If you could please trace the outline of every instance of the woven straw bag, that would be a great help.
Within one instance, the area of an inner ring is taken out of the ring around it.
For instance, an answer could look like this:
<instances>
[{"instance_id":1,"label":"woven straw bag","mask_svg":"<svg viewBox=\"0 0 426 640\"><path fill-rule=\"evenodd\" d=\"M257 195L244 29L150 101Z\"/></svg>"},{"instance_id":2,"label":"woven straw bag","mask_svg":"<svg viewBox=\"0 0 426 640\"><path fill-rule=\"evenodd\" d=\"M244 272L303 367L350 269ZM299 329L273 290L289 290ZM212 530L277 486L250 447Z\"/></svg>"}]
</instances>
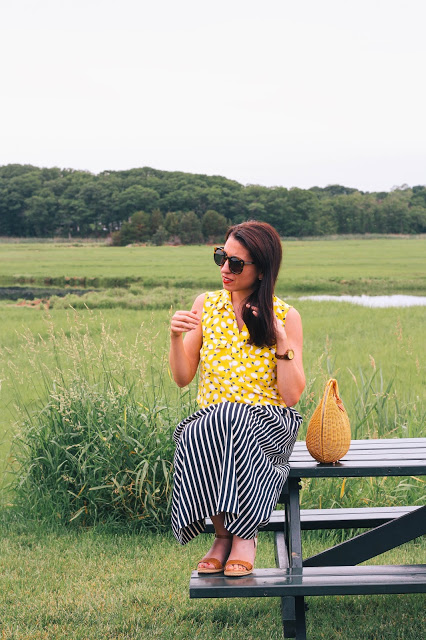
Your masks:
<instances>
[{"instance_id":1,"label":"woven straw bag","mask_svg":"<svg viewBox=\"0 0 426 640\"><path fill-rule=\"evenodd\" d=\"M338 385L336 379L329 379L326 385L322 400L316 408L310 420L307 431L306 440L307 449L314 459L323 463L332 463L336 462L346 454L350 447L351 435L349 418L344 407L339 395Z\"/></svg>"}]
</instances>

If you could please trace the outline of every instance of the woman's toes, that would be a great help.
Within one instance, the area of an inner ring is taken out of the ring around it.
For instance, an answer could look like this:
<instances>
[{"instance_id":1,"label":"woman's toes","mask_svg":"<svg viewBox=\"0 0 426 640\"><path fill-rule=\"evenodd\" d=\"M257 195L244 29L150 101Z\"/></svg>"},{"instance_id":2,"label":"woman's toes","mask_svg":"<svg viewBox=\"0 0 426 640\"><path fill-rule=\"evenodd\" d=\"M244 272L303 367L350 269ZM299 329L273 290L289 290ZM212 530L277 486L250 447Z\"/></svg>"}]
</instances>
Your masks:
<instances>
[{"instance_id":1,"label":"woman's toes","mask_svg":"<svg viewBox=\"0 0 426 640\"><path fill-rule=\"evenodd\" d=\"M212 546L204 558L214 558L218 560L222 565L224 565L228 557L230 550L232 539L220 539L216 538ZM202 559L198 564L199 569L215 569L216 567L211 563Z\"/></svg>"}]
</instances>

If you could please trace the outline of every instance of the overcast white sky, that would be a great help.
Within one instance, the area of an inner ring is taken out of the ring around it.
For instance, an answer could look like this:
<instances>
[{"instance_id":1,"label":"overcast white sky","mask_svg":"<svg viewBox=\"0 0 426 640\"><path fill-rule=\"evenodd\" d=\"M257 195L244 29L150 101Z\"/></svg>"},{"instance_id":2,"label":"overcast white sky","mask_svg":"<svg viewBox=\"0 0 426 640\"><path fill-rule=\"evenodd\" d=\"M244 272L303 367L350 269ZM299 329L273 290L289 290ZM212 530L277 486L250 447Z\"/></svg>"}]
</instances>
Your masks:
<instances>
[{"instance_id":1,"label":"overcast white sky","mask_svg":"<svg viewBox=\"0 0 426 640\"><path fill-rule=\"evenodd\" d=\"M0 6L0 164L18 163L83 169L96 172L146 166L162 169L226 176L239 182L304 188L338 183L368 191L389 189L400 184L426 184L426 1L415 0L159 0L2 0Z\"/></svg>"}]
</instances>

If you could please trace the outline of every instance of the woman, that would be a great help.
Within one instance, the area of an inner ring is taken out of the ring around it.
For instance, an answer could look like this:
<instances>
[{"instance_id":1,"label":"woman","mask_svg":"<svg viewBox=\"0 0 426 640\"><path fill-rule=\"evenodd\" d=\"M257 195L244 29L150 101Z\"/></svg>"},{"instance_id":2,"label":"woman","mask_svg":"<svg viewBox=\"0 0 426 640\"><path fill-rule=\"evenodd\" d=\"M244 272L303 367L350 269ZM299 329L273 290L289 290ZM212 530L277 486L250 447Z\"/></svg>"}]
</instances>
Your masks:
<instances>
[{"instance_id":1,"label":"woman","mask_svg":"<svg viewBox=\"0 0 426 640\"><path fill-rule=\"evenodd\" d=\"M278 233L268 223L249 221L228 229L225 245L214 250L214 261L220 268L224 289L197 296L191 311L176 311L171 322L170 365L175 382L181 387L188 385L194 377L201 360L199 389L197 399L201 409L181 422L175 430L176 451L172 514L172 528L177 539L184 544L204 530L205 518L210 515L215 529L215 540L210 550L198 564L198 573L215 573L223 571L228 577L251 574L254 565L258 529L268 522L289 471L288 459L292 451L302 419L292 406L298 402L305 385L302 357L303 336L300 314L273 294L282 258L282 248Z\"/></svg>"}]
</instances>

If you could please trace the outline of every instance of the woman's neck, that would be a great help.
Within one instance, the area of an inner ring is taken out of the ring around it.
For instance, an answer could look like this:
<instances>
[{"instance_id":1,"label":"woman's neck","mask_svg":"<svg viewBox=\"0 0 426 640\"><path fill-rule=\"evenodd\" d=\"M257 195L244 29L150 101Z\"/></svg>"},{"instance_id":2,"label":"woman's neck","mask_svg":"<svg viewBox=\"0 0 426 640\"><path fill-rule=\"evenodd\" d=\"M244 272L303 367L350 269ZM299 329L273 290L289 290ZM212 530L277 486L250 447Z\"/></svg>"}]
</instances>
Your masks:
<instances>
[{"instance_id":1,"label":"woman's neck","mask_svg":"<svg viewBox=\"0 0 426 640\"><path fill-rule=\"evenodd\" d=\"M231 300L234 307L235 308L240 308L244 300L253 293L253 289L251 290L247 290L235 291L231 293Z\"/></svg>"},{"instance_id":2,"label":"woman's neck","mask_svg":"<svg viewBox=\"0 0 426 640\"><path fill-rule=\"evenodd\" d=\"M244 292L240 291L237 292L232 292L231 299L239 331L241 331L244 324L243 317L242 319L243 305L244 301L253 291L246 291Z\"/></svg>"}]
</instances>

